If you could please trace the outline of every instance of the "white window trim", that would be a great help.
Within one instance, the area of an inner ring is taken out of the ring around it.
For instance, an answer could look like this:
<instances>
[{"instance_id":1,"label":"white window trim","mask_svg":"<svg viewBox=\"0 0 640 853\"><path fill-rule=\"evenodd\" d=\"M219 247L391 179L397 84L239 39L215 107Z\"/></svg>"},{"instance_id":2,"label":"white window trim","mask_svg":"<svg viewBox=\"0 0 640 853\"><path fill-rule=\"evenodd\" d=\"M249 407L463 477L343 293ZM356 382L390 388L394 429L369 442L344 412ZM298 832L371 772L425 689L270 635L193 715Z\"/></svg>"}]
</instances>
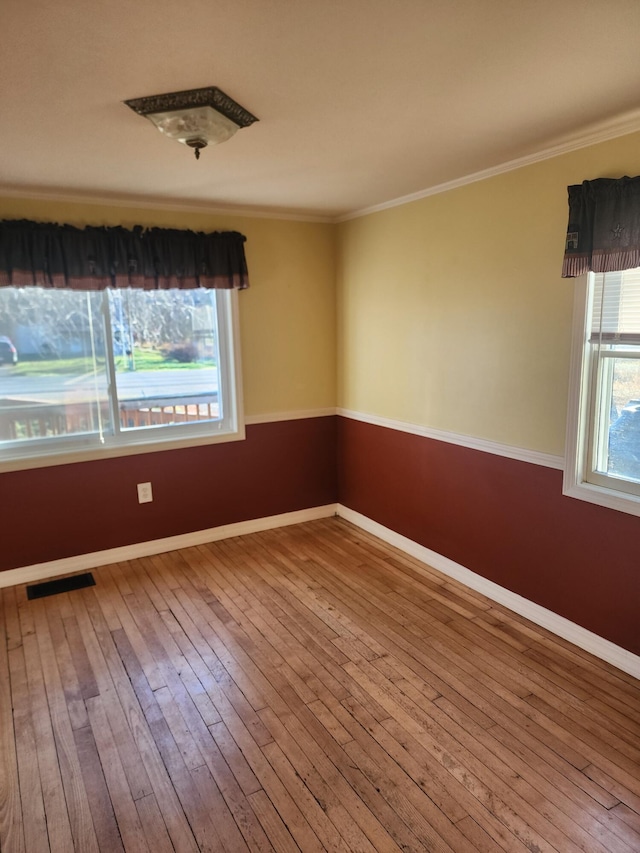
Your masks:
<instances>
[{"instance_id":1,"label":"white window trim","mask_svg":"<svg viewBox=\"0 0 640 853\"><path fill-rule=\"evenodd\" d=\"M640 516L640 497L590 482L585 479L585 468L587 461L587 442L589 427L589 399L588 386L590 370L587 341L591 324L589 297L590 282L588 274L575 278L571 362L570 366L565 461L563 488L564 495L634 515Z\"/></svg>"},{"instance_id":2,"label":"white window trim","mask_svg":"<svg viewBox=\"0 0 640 853\"><path fill-rule=\"evenodd\" d=\"M219 431L217 426L210 434L199 430L196 434L176 437L162 437L153 430L130 437L126 443L97 446L93 444L85 448L79 447L77 440L71 449L66 451L59 445L56 449L36 452L25 446L25 455L8 456L0 460L0 473L127 456L244 440L245 432L243 397L238 294L237 290L230 290L226 306L225 322L218 325L221 342L228 353L230 385L225 403L231 407L230 427ZM220 304L217 309L220 315Z\"/></svg>"}]
</instances>

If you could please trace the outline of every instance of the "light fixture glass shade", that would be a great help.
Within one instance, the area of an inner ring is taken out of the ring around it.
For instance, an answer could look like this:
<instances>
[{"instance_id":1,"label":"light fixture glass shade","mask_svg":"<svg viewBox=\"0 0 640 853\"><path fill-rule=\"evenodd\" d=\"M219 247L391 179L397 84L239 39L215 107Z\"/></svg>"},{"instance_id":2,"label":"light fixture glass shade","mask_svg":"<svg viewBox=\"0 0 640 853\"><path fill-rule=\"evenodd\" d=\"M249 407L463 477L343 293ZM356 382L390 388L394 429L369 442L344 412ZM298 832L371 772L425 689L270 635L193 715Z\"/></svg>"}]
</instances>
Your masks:
<instances>
[{"instance_id":1,"label":"light fixture glass shade","mask_svg":"<svg viewBox=\"0 0 640 853\"><path fill-rule=\"evenodd\" d=\"M246 127L259 120L217 87L207 87L199 89L189 90L127 100L123 102L136 113L149 119L163 134L193 148L197 160L200 155L200 151L209 144L216 144L226 141L242 127Z\"/></svg>"},{"instance_id":2,"label":"light fixture glass shade","mask_svg":"<svg viewBox=\"0 0 640 853\"><path fill-rule=\"evenodd\" d=\"M151 113L146 116L163 134L184 144L188 144L198 139L206 140L209 145L218 144L231 138L240 128L237 124L210 106L202 106L188 109Z\"/></svg>"}]
</instances>

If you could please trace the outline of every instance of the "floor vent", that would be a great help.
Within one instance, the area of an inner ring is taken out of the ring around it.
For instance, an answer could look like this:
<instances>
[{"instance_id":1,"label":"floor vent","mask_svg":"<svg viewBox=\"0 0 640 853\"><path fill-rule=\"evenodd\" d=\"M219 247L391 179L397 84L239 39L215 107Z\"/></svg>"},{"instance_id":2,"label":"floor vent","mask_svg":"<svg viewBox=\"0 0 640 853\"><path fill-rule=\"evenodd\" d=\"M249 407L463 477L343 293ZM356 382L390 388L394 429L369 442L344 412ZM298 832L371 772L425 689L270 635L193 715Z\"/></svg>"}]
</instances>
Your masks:
<instances>
[{"instance_id":1,"label":"floor vent","mask_svg":"<svg viewBox=\"0 0 640 853\"><path fill-rule=\"evenodd\" d=\"M96 585L92 573L88 573L84 573L27 586L27 598L31 600Z\"/></svg>"}]
</instances>

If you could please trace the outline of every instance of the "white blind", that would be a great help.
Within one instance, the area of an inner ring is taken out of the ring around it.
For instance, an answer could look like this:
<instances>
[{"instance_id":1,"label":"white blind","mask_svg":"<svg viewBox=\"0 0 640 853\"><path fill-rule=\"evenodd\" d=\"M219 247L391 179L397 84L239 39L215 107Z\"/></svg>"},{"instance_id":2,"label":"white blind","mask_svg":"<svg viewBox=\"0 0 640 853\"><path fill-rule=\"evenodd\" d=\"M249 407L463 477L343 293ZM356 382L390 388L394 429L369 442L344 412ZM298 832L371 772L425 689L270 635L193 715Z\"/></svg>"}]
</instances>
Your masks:
<instances>
[{"instance_id":1,"label":"white blind","mask_svg":"<svg viewBox=\"0 0 640 853\"><path fill-rule=\"evenodd\" d=\"M612 343L616 342L640 345L640 267L624 271L595 274L591 335L590 341Z\"/></svg>"}]
</instances>

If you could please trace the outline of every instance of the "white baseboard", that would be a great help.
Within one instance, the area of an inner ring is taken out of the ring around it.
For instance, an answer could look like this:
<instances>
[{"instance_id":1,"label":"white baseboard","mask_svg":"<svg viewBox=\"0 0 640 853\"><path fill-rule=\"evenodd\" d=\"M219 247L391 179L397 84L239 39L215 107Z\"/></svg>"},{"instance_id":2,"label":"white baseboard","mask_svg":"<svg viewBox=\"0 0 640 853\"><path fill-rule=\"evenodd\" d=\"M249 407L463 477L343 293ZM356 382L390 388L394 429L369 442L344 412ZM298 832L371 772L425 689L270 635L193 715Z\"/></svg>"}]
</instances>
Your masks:
<instances>
[{"instance_id":1,"label":"white baseboard","mask_svg":"<svg viewBox=\"0 0 640 853\"><path fill-rule=\"evenodd\" d=\"M442 555L409 539L357 512L339 504L337 510L339 516L441 572L537 624L640 680L640 657L559 615L489 580Z\"/></svg>"},{"instance_id":2,"label":"white baseboard","mask_svg":"<svg viewBox=\"0 0 640 853\"><path fill-rule=\"evenodd\" d=\"M75 556L0 572L0 588L37 581L58 576L82 571L113 563L157 554L251 533L328 517L335 516L337 509L336 503L328 505L245 521L173 536Z\"/></svg>"},{"instance_id":3,"label":"white baseboard","mask_svg":"<svg viewBox=\"0 0 640 853\"><path fill-rule=\"evenodd\" d=\"M148 556L237 536L329 517L337 515L452 578L460 582L631 675L640 680L640 657L595 634L563 617L477 574L457 563L340 504L331 504L323 506L240 522L178 535L18 568L0 572L0 588L43 580L48 578L84 571L117 562Z\"/></svg>"}]
</instances>

